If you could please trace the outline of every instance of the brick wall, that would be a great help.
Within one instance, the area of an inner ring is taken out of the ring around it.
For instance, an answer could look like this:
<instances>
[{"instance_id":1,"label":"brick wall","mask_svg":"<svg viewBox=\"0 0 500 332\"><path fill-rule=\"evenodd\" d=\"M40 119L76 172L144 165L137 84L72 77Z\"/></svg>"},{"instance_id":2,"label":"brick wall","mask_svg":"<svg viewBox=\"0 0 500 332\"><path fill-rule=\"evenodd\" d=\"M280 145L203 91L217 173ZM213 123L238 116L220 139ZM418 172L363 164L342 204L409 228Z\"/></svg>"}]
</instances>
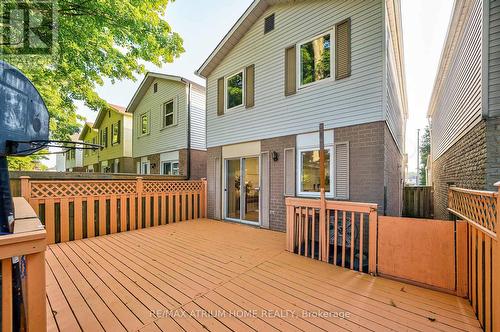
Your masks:
<instances>
[{"instance_id":1,"label":"brick wall","mask_svg":"<svg viewBox=\"0 0 500 332\"><path fill-rule=\"evenodd\" d=\"M402 169L403 157L388 127L384 125L385 129L384 133L385 137L385 163L384 170L386 198L385 203L385 215L394 216L400 216L402 209L403 174Z\"/></svg>"},{"instance_id":2,"label":"brick wall","mask_svg":"<svg viewBox=\"0 0 500 332\"><path fill-rule=\"evenodd\" d=\"M207 176L207 153L206 151L198 150L191 149L191 179L197 179L206 178Z\"/></svg>"},{"instance_id":3,"label":"brick wall","mask_svg":"<svg viewBox=\"0 0 500 332\"><path fill-rule=\"evenodd\" d=\"M208 195L207 200L207 210L208 218L216 219L220 219L220 216L216 215L216 181L215 176L216 172L215 165L215 158L222 158L222 147L215 147L213 148L208 148L207 151L207 191Z\"/></svg>"},{"instance_id":4,"label":"brick wall","mask_svg":"<svg viewBox=\"0 0 500 332\"><path fill-rule=\"evenodd\" d=\"M152 154L154 155L145 156L148 160L150 163L150 174L154 174L156 175L160 174L161 165L160 160L160 154ZM137 157L139 158L134 158L135 172L137 172L137 163L141 161L141 157Z\"/></svg>"},{"instance_id":5,"label":"brick wall","mask_svg":"<svg viewBox=\"0 0 500 332\"><path fill-rule=\"evenodd\" d=\"M349 182L349 201L376 203L379 207L379 212L383 214L384 200L384 161L385 151L384 147L385 131L386 126L384 122L376 122L372 123L339 128L334 129L334 138L335 142L349 142L349 165L350 169Z\"/></svg>"},{"instance_id":6,"label":"brick wall","mask_svg":"<svg viewBox=\"0 0 500 332\"><path fill-rule=\"evenodd\" d=\"M134 159L130 157L124 157L120 158L119 168L119 172L122 173L136 173L136 164L134 163Z\"/></svg>"},{"instance_id":7,"label":"brick wall","mask_svg":"<svg viewBox=\"0 0 500 332\"><path fill-rule=\"evenodd\" d=\"M284 148L294 148L296 145L296 138L295 134L290 136L287 136L263 140L261 142L261 151L269 151L270 157L273 151L278 152L279 156L278 161L270 160L270 182L270 200L269 223L270 229L284 232L286 229L286 210L284 192Z\"/></svg>"},{"instance_id":8,"label":"brick wall","mask_svg":"<svg viewBox=\"0 0 500 332\"><path fill-rule=\"evenodd\" d=\"M186 171L187 157L187 149L182 149L180 150L179 151L179 174L184 175L188 174L187 173Z\"/></svg>"},{"instance_id":9,"label":"brick wall","mask_svg":"<svg viewBox=\"0 0 500 332\"><path fill-rule=\"evenodd\" d=\"M492 190L496 191L499 189L493 185L500 180L500 117L496 118L489 118L486 125L487 156L486 171L486 190Z\"/></svg>"},{"instance_id":10,"label":"brick wall","mask_svg":"<svg viewBox=\"0 0 500 332\"><path fill-rule=\"evenodd\" d=\"M436 219L448 219L449 215L447 210L448 194L448 188L450 184L464 188L484 190L486 186L486 161L487 157L486 140L486 123L482 121L477 125L436 160L432 163L432 180L434 188L434 215Z\"/></svg>"}]
</instances>

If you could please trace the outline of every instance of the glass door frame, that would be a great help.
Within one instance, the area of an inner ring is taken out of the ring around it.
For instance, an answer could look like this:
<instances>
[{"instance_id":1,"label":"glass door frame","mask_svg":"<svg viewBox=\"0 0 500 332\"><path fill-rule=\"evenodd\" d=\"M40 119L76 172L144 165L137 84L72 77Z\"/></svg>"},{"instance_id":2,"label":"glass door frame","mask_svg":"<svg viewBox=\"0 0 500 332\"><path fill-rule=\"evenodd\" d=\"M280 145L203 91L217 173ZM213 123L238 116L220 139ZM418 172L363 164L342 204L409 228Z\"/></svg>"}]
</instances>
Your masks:
<instances>
[{"instance_id":1,"label":"glass door frame","mask_svg":"<svg viewBox=\"0 0 500 332\"><path fill-rule=\"evenodd\" d=\"M235 157L225 158L223 161L223 188L224 192L223 197L223 219L256 226L260 226L262 221L261 218L261 193L260 195L261 187L261 164L260 155L247 155L249 156ZM245 169L245 164L244 160L250 158L255 158L259 161L257 162L259 178L258 184L259 200L259 221L253 221L245 220L244 215L246 206L246 190L243 190L244 183ZM228 163L231 160L240 160L240 219L231 218L227 217L228 199L229 194L227 189Z\"/></svg>"}]
</instances>

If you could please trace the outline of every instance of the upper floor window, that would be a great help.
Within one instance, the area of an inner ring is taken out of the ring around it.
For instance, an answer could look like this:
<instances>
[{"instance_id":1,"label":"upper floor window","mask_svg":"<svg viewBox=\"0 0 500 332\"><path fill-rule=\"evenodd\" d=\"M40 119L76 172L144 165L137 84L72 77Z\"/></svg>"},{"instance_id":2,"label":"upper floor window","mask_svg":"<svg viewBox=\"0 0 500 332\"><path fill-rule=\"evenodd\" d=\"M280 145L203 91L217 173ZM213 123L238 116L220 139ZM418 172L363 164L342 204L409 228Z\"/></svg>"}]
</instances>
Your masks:
<instances>
[{"instance_id":1,"label":"upper floor window","mask_svg":"<svg viewBox=\"0 0 500 332\"><path fill-rule=\"evenodd\" d=\"M149 115L148 113L144 113L140 115L139 128L139 130L140 136L149 134Z\"/></svg>"},{"instance_id":2,"label":"upper floor window","mask_svg":"<svg viewBox=\"0 0 500 332\"><path fill-rule=\"evenodd\" d=\"M331 77L331 70L332 66L331 61L331 34L327 33L299 45L298 49L299 53L299 76L300 86L302 86L315 82L326 79Z\"/></svg>"},{"instance_id":3,"label":"upper floor window","mask_svg":"<svg viewBox=\"0 0 500 332\"><path fill-rule=\"evenodd\" d=\"M108 146L108 126L100 131L100 134L101 148L107 148Z\"/></svg>"},{"instance_id":4,"label":"upper floor window","mask_svg":"<svg viewBox=\"0 0 500 332\"><path fill-rule=\"evenodd\" d=\"M116 124L112 124L112 145L119 144L120 142L120 133L121 121L118 121Z\"/></svg>"},{"instance_id":5,"label":"upper floor window","mask_svg":"<svg viewBox=\"0 0 500 332\"><path fill-rule=\"evenodd\" d=\"M154 83L153 87L153 91L155 94L158 90L158 84L156 83Z\"/></svg>"},{"instance_id":6,"label":"upper floor window","mask_svg":"<svg viewBox=\"0 0 500 332\"><path fill-rule=\"evenodd\" d=\"M163 127L165 127L170 126L174 124L174 101L172 100L163 104Z\"/></svg>"},{"instance_id":7,"label":"upper floor window","mask_svg":"<svg viewBox=\"0 0 500 332\"><path fill-rule=\"evenodd\" d=\"M274 30L275 22L275 15L274 13L265 18L264 31L265 34L273 30Z\"/></svg>"},{"instance_id":8,"label":"upper floor window","mask_svg":"<svg viewBox=\"0 0 500 332\"><path fill-rule=\"evenodd\" d=\"M244 92L243 81L244 83L243 71L241 71L229 77L226 80L226 89L227 93L226 98L226 109L230 109L239 106L243 105Z\"/></svg>"}]
</instances>

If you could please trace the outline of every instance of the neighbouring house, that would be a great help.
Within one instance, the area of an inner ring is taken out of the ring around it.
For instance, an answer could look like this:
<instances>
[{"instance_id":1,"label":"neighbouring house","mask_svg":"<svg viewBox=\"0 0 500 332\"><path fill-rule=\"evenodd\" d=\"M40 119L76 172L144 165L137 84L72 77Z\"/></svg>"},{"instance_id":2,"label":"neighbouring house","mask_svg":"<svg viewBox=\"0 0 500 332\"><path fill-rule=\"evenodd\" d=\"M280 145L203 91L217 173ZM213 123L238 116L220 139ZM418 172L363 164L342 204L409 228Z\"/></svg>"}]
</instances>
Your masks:
<instances>
[{"instance_id":1,"label":"neighbouring house","mask_svg":"<svg viewBox=\"0 0 500 332\"><path fill-rule=\"evenodd\" d=\"M454 6L453 12L438 71L428 112L431 128L431 155L432 183L434 187L434 200L435 218L448 219L447 203L449 187L453 185L466 188L484 190L495 190L494 183L500 181L500 2L485 0L456 0Z\"/></svg>"},{"instance_id":2,"label":"neighbouring house","mask_svg":"<svg viewBox=\"0 0 500 332\"><path fill-rule=\"evenodd\" d=\"M94 150L85 150L84 155L84 166L88 172L114 173L135 173L135 168L132 156L132 118L131 114L126 113L126 108L108 103L109 107L101 109L98 114L94 124L86 124L80 136L81 141L88 143L101 145L101 148Z\"/></svg>"},{"instance_id":3,"label":"neighbouring house","mask_svg":"<svg viewBox=\"0 0 500 332\"><path fill-rule=\"evenodd\" d=\"M134 124L132 137L134 165L134 171L139 174L182 175L192 179L206 178L206 128L205 90L203 86L181 77L156 73L148 72L134 95L127 108L127 112L132 115Z\"/></svg>"},{"instance_id":4,"label":"neighbouring house","mask_svg":"<svg viewBox=\"0 0 500 332\"><path fill-rule=\"evenodd\" d=\"M81 149L70 149L64 154L65 158L65 164L64 162L65 171L68 172L85 172L85 170L83 166L83 150ZM76 142L82 142L79 140L79 136L80 135L76 134L72 136L71 137L71 141Z\"/></svg>"},{"instance_id":5,"label":"neighbouring house","mask_svg":"<svg viewBox=\"0 0 500 332\"><path fill-rule=\"evenodd\" d=\"M208 213L210 218L232 220L278 230L285 230L285 196L319 197L319 124L324 122L326 158L326 196L330 199L377 203L382 214L400 215L402 209L403 161L407 113L400 5L399 0L355 1L297 1L255 0L196 72L207 81Z\"/></svg>"},{"instance_id":6,"label":"neighbouring house","mask_svg":"<svg viewBox=\"0 0 500 332\"><path fill-rule=\"evenodd\" d=\"M65 172L66 170L65 164L66 162L66 157L65 153L61 152L61 153L56 154L56 160L55 171L60 172Z\"/></svg>"},{"instance_id":7,"label":"neighbouring house","mask_svg":"<svg viewBox=\"0 0 500 332\"><path fill-rule=\"evenodd\" d=\"M99 172L98 154L98 150L86 149L83 152L83 167L85 172ZM92 123L86 122L80 134L79 139L81 141L88 144L99 144L98 139L99 137L98 130L93 128L94 124Z\"/></svg>"}]
</instances>

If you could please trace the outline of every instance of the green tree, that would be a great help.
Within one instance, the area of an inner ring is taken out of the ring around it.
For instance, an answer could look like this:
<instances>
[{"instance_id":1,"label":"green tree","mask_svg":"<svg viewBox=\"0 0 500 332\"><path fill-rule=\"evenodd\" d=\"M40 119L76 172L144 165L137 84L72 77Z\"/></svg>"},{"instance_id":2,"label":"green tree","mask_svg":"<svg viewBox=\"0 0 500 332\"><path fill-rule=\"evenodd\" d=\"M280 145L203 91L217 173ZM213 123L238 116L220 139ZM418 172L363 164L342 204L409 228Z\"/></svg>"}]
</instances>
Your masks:
<instances>
[{"instance_id":1,"label":"green tree","mask_svg":"<svg viewBox=\"0 0 500 332\"><path fill-rule=\"evenodd\" d=\"M8 164L9 170L24 171L31 171L37 169L41 170L45 170L48 168L44 165L40 163L44 159L46 159L42 156L36 155L37 156L23 157L8 157Z\"/></svg>"},{"instance_id":2,"label":"green tree","mask_svg":"<svg viewBox=\"0 0 500 332\"><path fill-rule=\"evenodd\" d=\"M427 160L430 153L430 148L431 144L430 139L430 130L429 126L425 126L424 133L421 138L420 149L420 166L418 171L419 173L419 181L420 181L419 185L427 185L427 174L426 170L427 164Z\"/></svg>"},{"instance_id":3,"label":"green tree","mask_svg":"<svg viewBox=\"0 0 500 332\"><path fill-rule=\"evenodd\" d=\"M106 102L99 97L95 90L98 85L103 85L105 79L110 79L113 84L117 80L130 79L135 80L135 75L145 73L144 63L149 62L159 66L167 62L171 62L184 51L181 38L162 17L165 13L169 0L132 0L110 1L60 0L56 3L57 33L56 50L52 56L17 56L10 45L2 44L0 58L21 70L34 84L41 94L49 110L51 117L50 126L52 139L67 139L79 130L80 126L78 120L82 120L76 113L75 100L81 100L91 109L96 111L106 106ZM2 5L15 4L18 0L3 0ZM50 8L41 12L48 17L52 13ZM3 21L0 25L4 29L7 23ZM11 28L19 26L14 24Z\"/></svg>"}]
</instances>

